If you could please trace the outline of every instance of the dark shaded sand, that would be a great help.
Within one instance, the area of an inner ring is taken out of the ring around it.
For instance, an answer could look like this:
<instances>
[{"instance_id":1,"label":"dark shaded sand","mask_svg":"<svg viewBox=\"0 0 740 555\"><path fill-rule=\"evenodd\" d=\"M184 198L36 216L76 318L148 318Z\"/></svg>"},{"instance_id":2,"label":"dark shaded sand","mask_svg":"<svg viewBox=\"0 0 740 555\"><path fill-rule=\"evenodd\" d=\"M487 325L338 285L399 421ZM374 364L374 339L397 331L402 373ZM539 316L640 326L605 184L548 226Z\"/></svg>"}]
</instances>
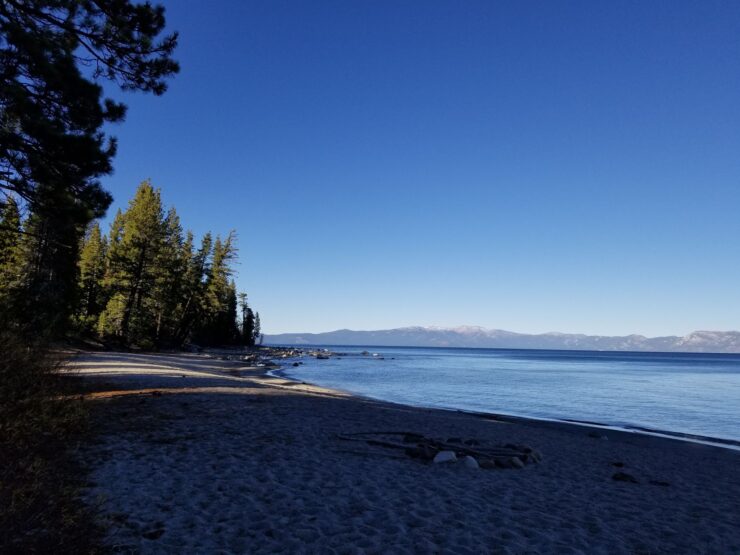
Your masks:
<instances>
[{"instance_id":1,"label":"dark shaded sand","mask_svg":"<svg viewBox=\"0 0 740 555\"><path fill-rule=\"evenodd\" d=\"M520 419L490 418L447 411L413 408L359 398L266 375L264 370L196 355L173 356L97 353L80 355L72 366L89 379L97 438L80 453L90 470L89 503L100 503L109 531L107 542L118 551L154 553L607 553L740 553L740 451L630 433L589 429L582 426ZM542 453L542 462L521 469L499 470L467 469L462 463L430 464L407 458L403 451L340 440L336 435L373 431L409 431L440 439L453 438L476 439L484 445L513 443L530 445Z\"/></svg>"}]
</instances>

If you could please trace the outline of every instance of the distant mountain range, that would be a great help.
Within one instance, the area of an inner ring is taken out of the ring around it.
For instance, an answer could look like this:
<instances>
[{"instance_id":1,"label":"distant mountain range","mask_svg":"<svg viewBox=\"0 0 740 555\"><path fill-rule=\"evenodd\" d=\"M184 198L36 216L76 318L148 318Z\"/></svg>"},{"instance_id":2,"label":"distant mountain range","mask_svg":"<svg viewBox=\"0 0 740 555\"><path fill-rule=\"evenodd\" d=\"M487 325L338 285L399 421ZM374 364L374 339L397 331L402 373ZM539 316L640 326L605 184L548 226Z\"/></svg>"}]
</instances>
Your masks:
<instances>
[{"instance_id":1,"label":"distant mountain range","mask_svg":"<svg viewBox=\"0 0 740 555\"><path fill-rule=\"evenodd\" d=\"M410 327L372 331L357 331L345 329L322 333L292 333L265 335L264 343L275 345L347 345L488 348L506 348L572 350L689 352L740 353L740 332L697 331L682 337L670 336L649 338L641 335L615 336L601 336L559 333L527 334L470 326L453 328L429 327Z\"/></svg>"}]
</instances>

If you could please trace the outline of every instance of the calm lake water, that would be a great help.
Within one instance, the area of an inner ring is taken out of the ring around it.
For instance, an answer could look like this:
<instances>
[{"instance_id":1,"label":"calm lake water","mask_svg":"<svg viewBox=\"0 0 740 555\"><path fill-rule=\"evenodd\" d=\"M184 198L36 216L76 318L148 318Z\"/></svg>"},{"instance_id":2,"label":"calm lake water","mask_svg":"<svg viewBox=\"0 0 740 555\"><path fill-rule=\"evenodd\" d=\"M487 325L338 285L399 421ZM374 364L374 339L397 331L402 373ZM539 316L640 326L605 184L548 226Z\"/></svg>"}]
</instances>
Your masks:
<instances>
[{"instance_id":1,"label":"calm lake water","mask_svg":"<svg viewBox=\"0 0 740 555\"><path fill-rule=\"evenodd\" d=\"M353 347L329 347L333 352L342 353L341 359L319 360L306 357L302 366L286 368L280 372L288 377L379 399L420 406L448 408L560 420L570 419L628 428L642 428L740 441L740 355L526 350ZM379 356L361 355L366 350Z\"/></svg>"}]
</instances>

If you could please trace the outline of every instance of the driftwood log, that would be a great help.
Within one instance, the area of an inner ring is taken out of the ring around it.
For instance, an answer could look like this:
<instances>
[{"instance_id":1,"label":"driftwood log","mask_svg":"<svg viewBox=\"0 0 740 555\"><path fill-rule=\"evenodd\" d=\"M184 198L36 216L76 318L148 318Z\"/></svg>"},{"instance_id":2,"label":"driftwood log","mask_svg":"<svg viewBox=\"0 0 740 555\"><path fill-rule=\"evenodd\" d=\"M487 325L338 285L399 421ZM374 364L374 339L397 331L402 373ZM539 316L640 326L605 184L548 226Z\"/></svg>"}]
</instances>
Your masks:
<instances>
[{"instance_id":1,"label":"driftwood log","mask_svg":"<svg viewBox=\"0 0 740 555\"><path fill-rule=\"evenodd\" d=\"M487 447L482 445L477 440L449 439L445 441L427 437L414 432L394 431L381 431L379 432L359 432L344 434L336 434L336 438L343 441L360 442L367 445L389 449L403 450L406 456L427 462L432 461L437 454L442 451L454 451L457 457L468 456L475 458L481 468L522 468L526 465L540 462L541 454L527 445L512 444L500 445Z\"/></svg>"}]
</instances>

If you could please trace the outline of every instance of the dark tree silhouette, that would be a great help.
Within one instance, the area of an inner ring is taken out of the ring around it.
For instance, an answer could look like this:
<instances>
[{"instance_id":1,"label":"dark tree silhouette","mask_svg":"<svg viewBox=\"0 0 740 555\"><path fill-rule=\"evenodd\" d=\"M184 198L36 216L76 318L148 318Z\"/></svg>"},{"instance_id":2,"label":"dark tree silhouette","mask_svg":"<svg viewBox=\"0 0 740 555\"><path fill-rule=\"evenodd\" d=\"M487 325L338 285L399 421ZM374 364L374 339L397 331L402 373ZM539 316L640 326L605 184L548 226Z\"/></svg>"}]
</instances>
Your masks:
<instances>
[{"instance_id":1,"label":"dark tree silhouette","mask_svg":"<svg viewBox=\"0 0 740 555\"><path fill-rule=\"evenodd\" d=\"M166 90L166 78L178 71L178 64L170 58L177 43L177 33L158 39L165 26L164 8L147 4L135 4L127 0L3 0L0 4L0 187L16 194L30 203L33 211L54 210L53 204L39 202L42 191L49 188L63 191L89 212L88 218L101 215L110 203L110 195L101 188L97 178L111 172L111 161L116 149L115 140L104 135L101 128L105 123L122 121L126 106L105 97L97 78L112 80L126 90L136 89L160 95Z\"/></svg>"}]
</instances>

